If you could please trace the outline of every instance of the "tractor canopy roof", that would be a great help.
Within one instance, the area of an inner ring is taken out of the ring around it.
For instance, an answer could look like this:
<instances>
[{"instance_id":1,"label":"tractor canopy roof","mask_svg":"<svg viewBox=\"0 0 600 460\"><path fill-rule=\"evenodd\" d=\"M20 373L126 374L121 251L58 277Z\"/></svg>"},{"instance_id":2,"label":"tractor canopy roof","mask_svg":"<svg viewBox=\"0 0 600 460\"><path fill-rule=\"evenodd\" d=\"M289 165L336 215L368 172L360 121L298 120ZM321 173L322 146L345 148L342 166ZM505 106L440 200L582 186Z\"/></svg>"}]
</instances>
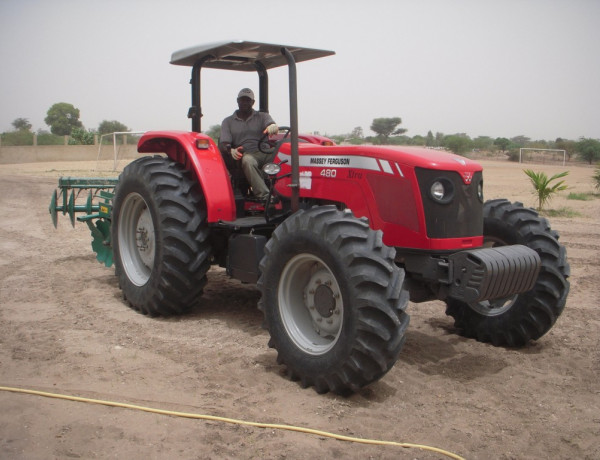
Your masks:
<instances>
[{"instance_id":1,"label":"tractor canopy roof","mask_svg":"<svg viewBox=\"0 0 600 460\"><path fill-rule=\"evenodd\" d=\"M244 41L237 41L223 41L190 47L173 53L170 63L175 65L192 66L202 58L203 62L202 67L207 68L243 71L257 71L255 63L259 62L267 69L283 66L289 64L282 53L282 49L287 49L293 56L295 62L301 62L327 56L334 55L334 51L323 50L291 46Z\"/></svg>"}]
</instances>

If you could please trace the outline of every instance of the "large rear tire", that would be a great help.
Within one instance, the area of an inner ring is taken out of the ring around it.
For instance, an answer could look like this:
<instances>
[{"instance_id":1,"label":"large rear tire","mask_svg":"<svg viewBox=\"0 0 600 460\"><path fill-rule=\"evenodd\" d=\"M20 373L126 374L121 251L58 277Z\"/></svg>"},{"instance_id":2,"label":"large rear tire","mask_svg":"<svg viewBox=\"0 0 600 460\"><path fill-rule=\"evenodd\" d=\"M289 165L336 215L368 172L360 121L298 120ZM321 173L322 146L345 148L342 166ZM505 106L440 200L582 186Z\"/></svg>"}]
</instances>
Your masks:
<instances>
[{"instance_id":1,"label":"large rear tire","mask_svg":"<svg viewBox=\"0 0 600 460\"><path fill-rule=\"evenodd\" d=\"M205 203L199 187L192 178L191 173L170 159L159 156L141 158L128 165L121 174L115 191L112 224L112 239L117 277L126 300L132 308L150 316L167 316L184 313L196 304L206 282L206 273L210 266L210 247L207 241L209 232L206 221Z\"/></svg>"},{"instance_id":2,"label":"large rear tire","mask_svg":"<svg viewBox=\"0 0 600 460\"><path fill-rule=\"evenodd\" d=\"M503 198L486 202L484 206L484 245L488 247L521 244L533 249L539 254L541 261L541 270L533 290L506 298L468 304L454 299L447 300L446 314L455 318L455 326L466 336L482 342L490 342L497 346L519 347L539 338L549 331L563 311L570 286L568 280L570 268L566 258L566 248L558 242L559 236L557 232L551 230L548 221L532 209L526 208L520 203L511 203Z\"/></svg>"},{"instance_id":3,"label":"large rear tire","mask_svg":"<svg viewBox=\"0 0 600 460\"><path fill-rule=\"evenodd\" d=\"M357 219L349 212L338 211L334 206L325 206L297 212L282 223L275 231L265 248L265 254L260 264L261 274L258 284L262 294L258 307L264 312L265 326L271 336L269 346L277 349L277 363L286 365L289 378L300 381L303 387L314 386L318 393L330 391L341 394L357 391L364 386L381 378L395 363L404 341L404 334L410 318L405 312L409 297L404 285L404 271L394 264L395 250L383 244L381 232L371 230L366 219Z\"/></svg>"}]
</instances>

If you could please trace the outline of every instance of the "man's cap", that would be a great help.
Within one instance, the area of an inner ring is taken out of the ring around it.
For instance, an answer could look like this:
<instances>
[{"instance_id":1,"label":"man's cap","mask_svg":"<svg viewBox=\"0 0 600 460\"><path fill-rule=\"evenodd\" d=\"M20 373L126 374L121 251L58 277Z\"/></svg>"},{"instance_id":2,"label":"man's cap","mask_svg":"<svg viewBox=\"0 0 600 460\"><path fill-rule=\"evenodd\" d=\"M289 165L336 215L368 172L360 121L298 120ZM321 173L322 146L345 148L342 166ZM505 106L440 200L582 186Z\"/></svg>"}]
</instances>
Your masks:
<instances>
[{"instance_id":1,"label":"man's cap","mask_svg":"<svg viewBox=\"0 0 600 460\"><path fill-rule=\"evenodd\" d=\"M239 93L238 95L238 99L243 97L247 97L254 101L255 100L253 91L251 89L247 88L243 88Z\"/></svg>"}]
</instances>

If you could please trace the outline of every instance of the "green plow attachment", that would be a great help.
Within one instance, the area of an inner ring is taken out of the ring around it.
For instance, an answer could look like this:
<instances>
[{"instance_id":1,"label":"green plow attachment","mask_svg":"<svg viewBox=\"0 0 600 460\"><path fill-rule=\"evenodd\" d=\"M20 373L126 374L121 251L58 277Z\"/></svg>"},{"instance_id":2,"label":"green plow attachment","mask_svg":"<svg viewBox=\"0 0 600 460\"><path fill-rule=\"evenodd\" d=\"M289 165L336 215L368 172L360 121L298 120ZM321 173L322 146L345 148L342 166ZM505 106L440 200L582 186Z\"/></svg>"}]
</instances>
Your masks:
<instances>
[{"instance_id":1,"label":"green plow attachment","mask_svg":"<svg viewBox=\"0 0 600 460\"><path fill-rule=\"evenodd\" d=\"M57 220L59 211L64 215L69 215L71 225L75 226L75 220L87 223L92 235L92 248L96 254L96 259L107 267L113 266L113 254L111 242L111 220L113 191L118 182L118 178L82 178L60 177L58 183L58 188L52 194L49 210L54 227L57 228ZM76 204L82 192L89 192L84 204ZM76 213L85 213L77 217Z\"/></svg>"}]
</instances>

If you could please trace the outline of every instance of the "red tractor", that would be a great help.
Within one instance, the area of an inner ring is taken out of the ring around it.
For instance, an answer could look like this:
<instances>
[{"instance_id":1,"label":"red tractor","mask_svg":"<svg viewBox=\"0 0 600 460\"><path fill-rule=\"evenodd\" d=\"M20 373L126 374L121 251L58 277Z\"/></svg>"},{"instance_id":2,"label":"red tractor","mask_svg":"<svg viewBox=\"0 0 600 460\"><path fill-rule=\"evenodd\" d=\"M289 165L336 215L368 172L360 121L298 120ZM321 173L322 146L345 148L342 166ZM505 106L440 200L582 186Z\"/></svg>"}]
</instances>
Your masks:
<instances>
[{"instance_id":1,"label":"red tractor","mask_svg":"<svg viewBox=\"0 0 600 460\"><path fill-rule=\"evenodd\" d=\"M156 131L144 133L137 147L141 154L163 154L139 158L123 169L112 195L105 195L96 215L89 204L83 220L97 219L104 246L111 247L120 286L130 307L149 316L183 314L198 303L211 265L223 266L229 276L247 283L256 283L262 295L258 307L264 314L264 324L270 335L269 346L278 350L277 362L286 366L289 377L322 392L350 393L382 377L396 363L409 321L406 305L439 298L463 335L499 346L521 346L544 335L554 324L564 307L569 289L569 264L557 234L535 211L503 199L484 202L482 166L466 158L425 148L324 145L320 137L299 142L295 63L331 55L331 51L240 41L193 47L174 53L170 63L192 67L191 132ZM268 111L268 70L286 64L289 70L290 126L287 135L272 142L273 161L263 168L272 193L278 197L278 206L257 206L246 192L236 190L216 144L201 132L200 77L203 68L259 72L259 110Z\"/></svg>"}]
</instances>

